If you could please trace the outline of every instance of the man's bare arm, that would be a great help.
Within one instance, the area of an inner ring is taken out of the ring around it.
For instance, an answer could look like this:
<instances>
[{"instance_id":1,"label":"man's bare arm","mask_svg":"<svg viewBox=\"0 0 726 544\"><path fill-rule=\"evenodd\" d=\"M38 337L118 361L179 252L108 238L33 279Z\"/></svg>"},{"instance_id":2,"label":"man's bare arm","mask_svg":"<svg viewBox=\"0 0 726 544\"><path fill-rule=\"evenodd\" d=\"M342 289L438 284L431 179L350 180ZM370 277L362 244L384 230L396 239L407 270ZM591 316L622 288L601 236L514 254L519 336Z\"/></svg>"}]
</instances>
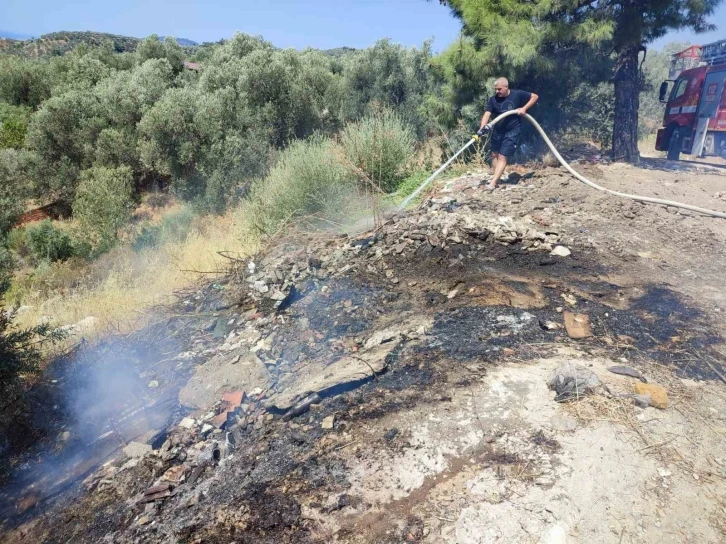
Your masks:
<instances>
[{"instance_id":1,"label":"man's bare arm","mask_svg":"<svg viewBox=\"0 0 726 544\"><path fill-rule=\"evenodd\" d=\"M487 111L486 111L483 116L481 121L480 128L480 129L484 127L488 122L491 116L491 112Z\"/></svg>"},{"instance_id":2,"label":"man's bare arm","mask_svg":"<svg viewBox=\"0 0 726 544\"><path fill-rule=\"evenodd\" d=\"M531 97L527 103L524 107L518 109L519 115L522 115L526 113L528 109L530 109L537 101L539 97L536 93L531 93Z\"/></svg>"}]
</instances>

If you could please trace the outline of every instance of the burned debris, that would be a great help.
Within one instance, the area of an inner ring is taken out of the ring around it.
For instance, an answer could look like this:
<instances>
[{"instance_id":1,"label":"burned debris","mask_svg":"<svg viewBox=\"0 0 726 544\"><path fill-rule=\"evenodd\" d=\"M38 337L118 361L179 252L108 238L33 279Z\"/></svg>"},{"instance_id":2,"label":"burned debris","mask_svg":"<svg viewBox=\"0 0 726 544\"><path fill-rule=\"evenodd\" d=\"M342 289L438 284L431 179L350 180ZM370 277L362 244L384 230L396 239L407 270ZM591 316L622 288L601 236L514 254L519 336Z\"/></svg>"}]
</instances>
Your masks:
<instances>
[{"instance_id":1,"label":"burned debris","mask_svg":"<svg viewBox=\"0 0 726 544\"><path fill-rule=\"evenodd\" d=\"M396 415L417 408L433 409L451 404L491 371L508 363L529 364L568 347L616 361L626 357L628 367L610 365L611 373L634 382L627 401L640 406L668 406L660 391L641 389L646 379L638 369L639 358L654 358L693 378L708 376L708 366L679 367L669 347L707 347L715 336L696 313L676 311L683 302L665 290L634 293L601 279L601 264L590 260L557 226L531 215L515 218L488 213L476 195L455 193L430 199L418 210L389 218L374 232L359 236L292 235L250 259L236 261L230 276L184 296L172 317L148 333L147 338L175 338L174 344L139 366L138 389L147 397L166 401L163 421L115 446L124 453L110 461L95 459L102 466L83 479L84 503L108 514L104 522L84 521L79 542L114 532L120 542L147 541L324 542L330 535L320 529L319 517L359 512L373 506L354 493L350 464L368 444L392 453L419 446ZM494 467L495 480L514 473L523 485L553 486L553 475L541 456L558 454L562 446L542 429L524 435L530 458L513 453L522 444L483 427L472 415L467 424L473 434L481 432L488 449L471 455L475 462ZM592 395L608 396L606 378L574 359L557 367L548 382L557 402L576 401ZM420 518L412 517L390 532L410 542L423 541L426 529ZM75 515L57 504L39 526ZM367 423L390 418L375 436L358 433ZM564 417L552 428L574 432L578 424ZM679 332L695 322L701 332L687 337Z\"/></svg>"}]
</instances>

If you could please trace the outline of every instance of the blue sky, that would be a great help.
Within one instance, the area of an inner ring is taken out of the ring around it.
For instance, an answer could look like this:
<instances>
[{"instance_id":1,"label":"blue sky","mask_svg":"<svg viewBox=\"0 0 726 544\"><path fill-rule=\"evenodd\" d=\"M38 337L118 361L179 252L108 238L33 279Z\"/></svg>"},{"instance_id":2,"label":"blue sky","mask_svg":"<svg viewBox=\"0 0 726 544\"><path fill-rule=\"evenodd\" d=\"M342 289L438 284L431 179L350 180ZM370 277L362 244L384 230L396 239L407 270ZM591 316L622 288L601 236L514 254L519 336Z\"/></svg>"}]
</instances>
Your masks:
<instances>
[{"instance_id":1,"label":"blue sky","mask_svg":"<svg viewBox=\"0 0 726 544\"><path fill-rule=\"evenodd\" d=\"M435 38L434 49L441 50L457 37L460 25L437 0L312 0L304 1L282 0L209 0L205 2L185 0L125 0L121 2L99 2L91 0L0 0L0 26L3 30L35 35L61 30L92 30L132 36L143 37L153 33L187 38L199 42L229 37L236 31L262 36L277 46L301 48L308 46L324 49L344 46L367 47L380 38L389 37L395 42L407 45L421 45L426 39Z\"/></svg>"},{"instance_id":2,"label":"blue sky","mask_svg":"<svg viewBox=\"0 0 726 544\"><path fill-rule=\"evenodd\" d=\"M153 33L187 38L200 42L229 37L236 31L263 36L277 46L301 48L310 46L323 49L344 46L365 47L384 37L406 45L421 45L425 39L434 38L434 49L438 52L455 39L461 26L437 0L312 0L304 1L282 0L209 0L205 2L186 0L126 0L122 2L101 2L90 0L0 0L0 26L2 30L37 36L41 34L61 30L92 30L139 37ZM723 3L711 19L721 30L699 36L689 31L672 33L652 44L651 48L659 48L671 41L688 41L703 44L726 36L726 3Z\"/></svg>"}]
</instances>

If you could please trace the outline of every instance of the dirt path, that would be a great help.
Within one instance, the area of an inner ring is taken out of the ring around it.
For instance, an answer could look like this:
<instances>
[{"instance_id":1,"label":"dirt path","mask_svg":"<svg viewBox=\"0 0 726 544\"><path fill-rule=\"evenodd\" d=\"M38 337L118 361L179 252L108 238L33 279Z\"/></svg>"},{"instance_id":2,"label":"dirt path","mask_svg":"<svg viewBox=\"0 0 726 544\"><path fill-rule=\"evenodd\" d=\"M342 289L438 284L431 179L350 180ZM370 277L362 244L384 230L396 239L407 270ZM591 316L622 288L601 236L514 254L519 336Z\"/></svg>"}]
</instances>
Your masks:
<instances>
[{"instance_id":1,"label":"dirt path","mask_svg":"<svg viewBox=\"0 0 726 544\"><path fill-rule=\"evenodd\" d=\"M6 535L7 542L99 542L386 543L415 542L473 544L501 542L544 543L719 543L726 539L726 457L726 394L723 339L726 221L681 214L599 195L554 169L528 173L494 194L482 192L474 175L445 183L420 209L391 219L376 233L356 238L289 238L237 272L242 280L225 291L233 308L215 314L219 343L188 352L200 364L180 398L198 406L180 426L170 428L165 445L137 459L118 458L87 479L72 505L59 503ZM583 168L588 176L609 187L725 209L726 172L652 160L642 170L622 165ZM595 373L601 384L575 402L557 403L547 382L562 363ZM638 379L609 372L613 365L629 367L668 391L668 408L636 407L632 397ZM241 387L249 394L220 431L207 424L221 407L197 405ZM568 312L587 317L583 338L577 339ZM283 417L289 408L310 397L313 403L292 417ZM145 489L165 485L159 499L145 502ZM559 256L549 253L556 245L570 249Z\"/></svg>"}]
</instances>

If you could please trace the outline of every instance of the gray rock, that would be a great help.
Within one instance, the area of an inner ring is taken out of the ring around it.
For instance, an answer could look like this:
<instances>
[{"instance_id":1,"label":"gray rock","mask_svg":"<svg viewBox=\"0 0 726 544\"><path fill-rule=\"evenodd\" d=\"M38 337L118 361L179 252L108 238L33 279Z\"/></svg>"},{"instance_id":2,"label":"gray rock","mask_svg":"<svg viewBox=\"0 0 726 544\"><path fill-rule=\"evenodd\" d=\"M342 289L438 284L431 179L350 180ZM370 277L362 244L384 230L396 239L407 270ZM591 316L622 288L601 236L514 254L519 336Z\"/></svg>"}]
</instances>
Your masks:
<instances>
[{"instance_id":1,"label":"gray rock","mask_svg":"<svg viewBox=\"0 0 726 544\"><path fill-rule=\"evenodd\" d=\"M195 426L196 422L193 418L184 417L180 422L178 426L186 429L190 429Z\"/></svg>"},{"instance_id":2,"label":"gray rock","mask_svg":"<svg viewBox=\"0 0 726 544\"><path fill-rule=\"evenodd\" d=\"M552 374L548 384L549 388L557 392L555 399L557 402L561 402L581 397L591 393L600 385L600 381L596 374L590 370L573 362L567 362L560 365Z\"/></svg>"},{"instance_id":3,"label":"gray rock","mask_svg":"<svg viewBox=\"0 0 726 544\"><path fill-rule=\"evenodd\" d=\"M631 367L623 366L614 366L608 368L609 371L616 374L623 375L639 379L642 383L647 383L647 379L639 372Z\"/></svg>"},{"instance_id":4,"label":"gray rock","mask_svg":"<svg viewBox=\"0 0 726 544\"><path fill-rule=\"evenodd\" d=\"M124 453L131 458L141 458L148 453L152 451L151 445L146 444L138 442L131 442L123 448Z\"/></svg>"},{"instance_id":5,"label":"gray rock","mask_svg":"<svg viewBox=\"0 0 726 544\"><path fill-rule=\"evenodd\" d=\"M201 431L202 435L206 436L208 434L214 430L214 426L207 423L205 423L202 427Z\"/></svg>"},{"instance_id":6,"label":"gray rock","mask_svg":"<svg viewBox=\"0 0 726 544\"><path fill-rule=\"evenodd\" d=\"M566 247L565 246L557 245L550 253L550 255L555 256L566 257L571 255L571 251Z\"/></svg>"},{"instance_id":7,"label":"gray rock","mask_svg":"<svg viewBox=\"0 0 726 544\"><path fill-rule=\"evenodd\" d=\"M631 396L635 405L641 408L646 408L650 406L652 401L650 395L643 395L637 394Z\"/></svg>"},{"instance_id":8,"label":"gray rock","mask_svg":"<svg viewBox=\"0 0 726 544\"><path fill-rule=\"evenodd\" d=\"M567 415L561 414L555 414L550 420L550 425L555 429L563 431L573 431L577 428L578 424L576 420L572 417Z\"/></svg>"}]
</instances>

